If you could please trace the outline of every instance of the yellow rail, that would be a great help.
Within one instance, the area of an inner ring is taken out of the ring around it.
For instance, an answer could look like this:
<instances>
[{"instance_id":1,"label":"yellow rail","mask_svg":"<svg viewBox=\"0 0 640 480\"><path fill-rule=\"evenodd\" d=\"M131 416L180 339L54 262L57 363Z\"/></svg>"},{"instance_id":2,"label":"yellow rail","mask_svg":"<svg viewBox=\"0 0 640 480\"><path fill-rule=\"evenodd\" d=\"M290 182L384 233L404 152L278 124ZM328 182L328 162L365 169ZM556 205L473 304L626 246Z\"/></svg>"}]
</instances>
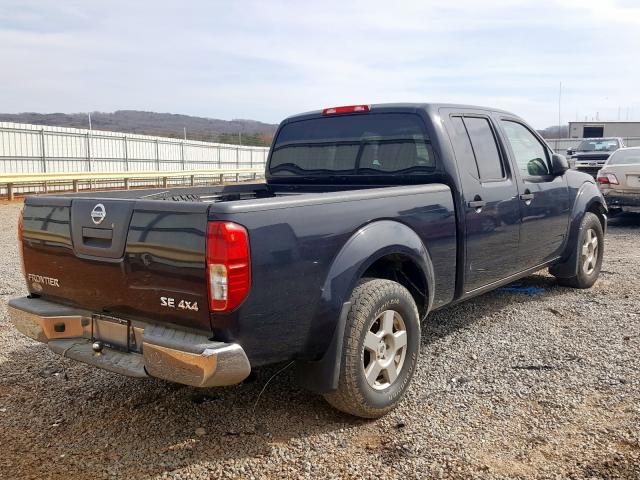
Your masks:
<instances>
[{"instance_id":1,"label":"yellow rail","mask_svg":"<svg viewBox=\"0 0 640 480\"><path fill-rule=\"evenodd\" d=\"M95 182L113 180L124 180L124 188L129 189L129 180L152 179L162 179L163 187L167 187L168 179L173 178L189 178L192 186L196 177L216 177L221 184L226 175L236 175L237 179L239 175L254 174L264 174L264 168L237 168L235 169L191 170L169 171L134 171L102 172L57 172L20 174L10 173L0 174L0 185L6 186L8 199L14 199L14 187L22 185L44 184L46 191L47 183L73 183L74 191L78 191L78 182L84 181Z\"/></svg>"}]
</instances>

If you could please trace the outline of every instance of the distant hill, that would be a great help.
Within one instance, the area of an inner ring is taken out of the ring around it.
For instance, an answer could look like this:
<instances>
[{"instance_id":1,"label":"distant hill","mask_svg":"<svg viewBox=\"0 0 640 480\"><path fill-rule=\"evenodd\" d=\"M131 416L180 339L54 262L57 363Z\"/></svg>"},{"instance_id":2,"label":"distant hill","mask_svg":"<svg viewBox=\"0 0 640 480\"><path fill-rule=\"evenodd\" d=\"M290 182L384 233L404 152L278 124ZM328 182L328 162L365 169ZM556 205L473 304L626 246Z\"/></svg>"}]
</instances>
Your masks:
<instances>
[{"instance_id":1,"label":"distant hill","mask_svg":"<svg viewBox=\"0 0 640 480\"><path fill-rule=\"evenodd\" d=\"M546 139L569 138L569 132L568 125L563 125L559 128L558 126L551 126L546 128L542 130L538 130L542 137Z\"/></svg>"},{"instance_id":2,"label":"distant hill","mask_svg":"<svg viewBox=\"0 0 640 480\"><path fill-rule=\"evenodd\" d=\"M239 119L230 121L176 114L150 112L130 110L120 110L112 113L98 112L91 112L91 121L93 130L101 130L179 138L183 138L185 127L187 132L187 138L192 140L213 141L224 143L238 143L242 136L242 144L249 145L269 145L275 132L277 125L251 120ZM88 128L88 117L86 113L52 113L48 114L34 113L4 114L0 113L0 121L77 128Z\"/></svg>"}]
</instances>

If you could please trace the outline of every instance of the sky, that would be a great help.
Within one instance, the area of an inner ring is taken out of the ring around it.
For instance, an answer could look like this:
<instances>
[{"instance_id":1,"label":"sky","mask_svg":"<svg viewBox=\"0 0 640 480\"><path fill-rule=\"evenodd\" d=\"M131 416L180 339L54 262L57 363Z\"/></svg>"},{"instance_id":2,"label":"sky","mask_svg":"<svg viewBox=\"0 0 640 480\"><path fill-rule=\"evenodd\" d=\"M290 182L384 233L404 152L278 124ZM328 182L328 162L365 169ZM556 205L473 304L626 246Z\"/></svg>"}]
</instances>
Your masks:
<instances>
[{"instance_id":1,"label":"sky","mask_svg":"<svg viewBox=\"0 0 640 480\"><path fill-rule=\"evenodd\" d=\"M276 123L288 115L330 106L392 102L438 102L469 103L505 109L524 117L538 129L558 124L559 88L562 81L561 120L640 120L640 0L547 0L333 1L222 1L74 0L55 1L0 0L0 112L77 112L128 109L176 113L226 119L244 118Z\"/></svg>"}]
</instances>

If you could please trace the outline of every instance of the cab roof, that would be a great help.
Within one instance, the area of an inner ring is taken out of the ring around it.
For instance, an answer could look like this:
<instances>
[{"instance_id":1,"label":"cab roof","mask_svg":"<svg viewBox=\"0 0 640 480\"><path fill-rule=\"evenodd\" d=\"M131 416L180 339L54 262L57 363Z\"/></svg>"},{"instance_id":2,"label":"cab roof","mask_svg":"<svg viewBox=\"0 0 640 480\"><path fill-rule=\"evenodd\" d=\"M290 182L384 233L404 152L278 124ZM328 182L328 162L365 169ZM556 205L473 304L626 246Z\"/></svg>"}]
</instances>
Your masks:
<instances>
[{"instance_id":1,"label":"cab roof","mask_svg":"<svg viewBox=\"0 0 640 480\"><path fill-rule=\"evenodd\" d=\"M368 104L371 112L381 111L388 112L414 112L418 110L426 111L429 114L436 114L442 108L448 108L464 110L483 110L489 112L493 112L516 117L518 116L510 112L499 109L474 105L446 103L380 103L376 104ZM324 111L328 108L320 110L315 110L292 115L285 118L282 123L299 120L306 118L312 118L322 116ZM329 107L332 108L342 108L340 107Z\"/></svg>"}]
</instances>

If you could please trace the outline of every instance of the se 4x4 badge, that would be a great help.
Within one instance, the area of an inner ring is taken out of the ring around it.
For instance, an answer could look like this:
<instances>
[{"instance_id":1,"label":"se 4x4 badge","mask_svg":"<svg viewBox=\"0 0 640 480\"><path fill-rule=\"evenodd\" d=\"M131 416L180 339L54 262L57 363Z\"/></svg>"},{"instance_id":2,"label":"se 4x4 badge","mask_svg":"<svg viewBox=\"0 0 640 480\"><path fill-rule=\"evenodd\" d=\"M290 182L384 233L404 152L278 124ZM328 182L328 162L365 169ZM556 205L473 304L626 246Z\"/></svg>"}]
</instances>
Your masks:
<instances>
[{"instance_id":1,"label":"se 4x4 badge","mask_svg":"<svg viewBox=\"0 0 640 480\"><path fill-rule=\"evenodd\" d=\"M198 302L192 302L181 299L177 303L176 299L169 297L160 297L161 306L171 308L184 310L199 311Z\"/></svg>"}]
</instances>

